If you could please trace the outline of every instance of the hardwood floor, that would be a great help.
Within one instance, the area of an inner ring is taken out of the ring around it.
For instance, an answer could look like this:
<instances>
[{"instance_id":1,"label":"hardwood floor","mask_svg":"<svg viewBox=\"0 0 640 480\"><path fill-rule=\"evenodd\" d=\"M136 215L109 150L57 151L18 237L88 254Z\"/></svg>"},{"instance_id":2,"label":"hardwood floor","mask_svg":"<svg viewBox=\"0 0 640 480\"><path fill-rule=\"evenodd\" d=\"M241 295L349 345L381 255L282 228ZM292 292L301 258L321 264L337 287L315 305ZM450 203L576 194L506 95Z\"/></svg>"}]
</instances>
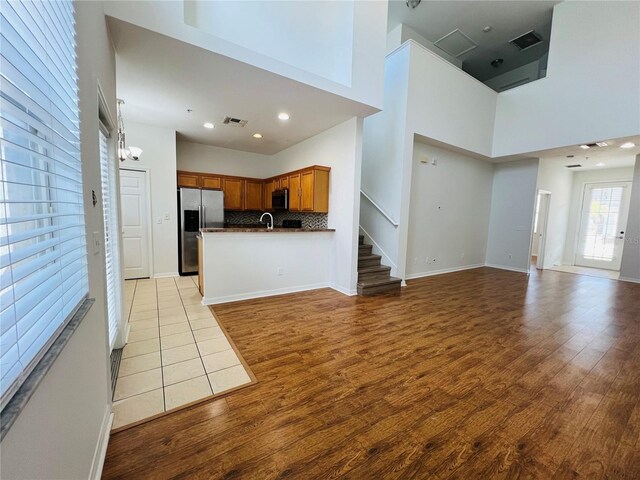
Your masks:
<instances>
[{"instance_id":1,"label":"hardwood floor","mask_svg":"<svg viewBox=\"0 0 640 480\"><path fill-rule=\"evenodd\" d=\"M329 289L216 306L216 314L255 373L259 383L221 399L173 414L111 436L104 471L104 478L349 478L353 479L424 478L640 478L640 285L550 271L530 275L483 268L411 281L401 293L370 297L347 297Z\"/></svg>"}]
</instances>

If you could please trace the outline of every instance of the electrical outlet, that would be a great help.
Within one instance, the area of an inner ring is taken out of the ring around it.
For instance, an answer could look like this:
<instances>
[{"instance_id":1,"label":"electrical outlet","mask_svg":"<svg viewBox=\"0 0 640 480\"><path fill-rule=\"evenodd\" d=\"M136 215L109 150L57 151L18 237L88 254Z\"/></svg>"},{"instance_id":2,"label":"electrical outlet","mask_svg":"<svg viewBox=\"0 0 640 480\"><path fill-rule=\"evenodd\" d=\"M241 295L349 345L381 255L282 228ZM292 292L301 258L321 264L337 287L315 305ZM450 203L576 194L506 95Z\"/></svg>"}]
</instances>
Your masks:
<instances>
[{"instance_id":1,"label":"electrical outlet","mask_svg":"<svg viewBox=\"0 0 640 480\"><path fill-rule=\"evenodd\" d=\"M164 216L164 220L170 220L170 215L169 213L165 213Z\"/></svg>"},{"instance_id":2,"label":"electrical outlet","mask_svg":"<svg viewBox=\"0 0 640 480\"><path fill-rule=\"evenodd\" d=\"M417 263L417 257L414 257L413 260L413 264L416 265Z\"/></svg>"},{"instance_id":3,"label":"electrical outlet","mask_svg":"<svg viewBox=\"0 0 640 480\"><path fill-rule=\"evenodd\" d=\"M463 253L465 252L461 253L460 258L463 259L465 258L465 253Z\"/></svg>"},{"instance_id":4,"label":"electrical outlet","mask_svg":"<svg viewBox=\"0 0 640 480\"><path fill-rule=\"evenodd\" d=\"M162 217L157 217L156 219L156 223L158 224L162 224Z\"/></svg>"},{"instance_id":5,"label":"electrical outlet","mask_svg":"<svg viewBox=\"0 0 640 480\"><path fill-rule=\"evenodd\" d=\"M512 259L512 255L510 252L508 255L509 260L510 259Z\"/></svg>"},{"instance_id":6,"label":"electrical outlet","mask_svg":"<svg viewBox=\"0 0 640 480\"><path fill-rule=\"evenodd\" d=\"M436 263L436 258L433 258L432 263Z\"/></svg>"},{"instance_id":7,"label":"electrical outlet","mask_svg":"<svg viewBox=\"0 0 640 480\"><path fill-rule=\"evenodd\" d=\"M279 267L278 269L277 267L277 274L278 276L282 276L283 274L283 268Z\"/></svg>"}]
</instances>

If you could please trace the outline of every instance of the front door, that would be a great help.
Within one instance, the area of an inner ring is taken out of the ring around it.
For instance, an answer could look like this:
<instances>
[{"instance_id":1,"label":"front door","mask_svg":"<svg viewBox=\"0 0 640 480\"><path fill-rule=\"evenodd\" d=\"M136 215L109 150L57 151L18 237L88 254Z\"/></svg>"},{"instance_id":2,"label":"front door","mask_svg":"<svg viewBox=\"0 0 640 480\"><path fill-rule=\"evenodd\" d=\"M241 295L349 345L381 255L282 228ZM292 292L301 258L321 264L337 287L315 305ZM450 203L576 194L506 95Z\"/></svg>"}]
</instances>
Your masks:
<instances>
[{"instance_id":1,"label":"front door","mask_svg":"<svg viewBox=\"0 0 640 480\"><path fill-rule=\"evenodd\" d=\"M576 258L576 265L613 270L619 270L620 266L630 200L631 182L626 182L603 184L586 184L584 193L581 220Z\"/></svg>"},{"instance_id":2,"label":"front door","mask_svg":"<svg viewBox=\"0 0 640 480\"><path fill-rule=\"evenodd\" d=\"M124 279L146 278L150 277L149 264L149 241L148 234L149 210L147 203L147 184L145 171L120 169L120 190L122 214L122 231L124 274Z\"/></svg>"}]
</instances>

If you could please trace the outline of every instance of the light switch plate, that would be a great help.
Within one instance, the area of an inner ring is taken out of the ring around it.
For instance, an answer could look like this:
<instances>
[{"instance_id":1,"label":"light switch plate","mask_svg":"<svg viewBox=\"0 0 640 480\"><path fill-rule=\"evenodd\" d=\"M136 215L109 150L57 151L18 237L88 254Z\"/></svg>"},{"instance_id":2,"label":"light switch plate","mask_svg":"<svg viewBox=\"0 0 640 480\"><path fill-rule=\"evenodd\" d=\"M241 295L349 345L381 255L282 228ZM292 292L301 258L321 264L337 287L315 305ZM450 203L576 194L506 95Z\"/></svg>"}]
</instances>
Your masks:
<instances>
[{"instance_id":1,"label":"light switch plate","mask_svg":"<svg viewBox=\"0 0 640 480\"><path fill-rule=\"evenodd\" d=\"M96 255L100 253L101 240L100 239L100 234L98 231L94 231L93 234L93 251L94 255Z\"/></svg>"}]
</instances>

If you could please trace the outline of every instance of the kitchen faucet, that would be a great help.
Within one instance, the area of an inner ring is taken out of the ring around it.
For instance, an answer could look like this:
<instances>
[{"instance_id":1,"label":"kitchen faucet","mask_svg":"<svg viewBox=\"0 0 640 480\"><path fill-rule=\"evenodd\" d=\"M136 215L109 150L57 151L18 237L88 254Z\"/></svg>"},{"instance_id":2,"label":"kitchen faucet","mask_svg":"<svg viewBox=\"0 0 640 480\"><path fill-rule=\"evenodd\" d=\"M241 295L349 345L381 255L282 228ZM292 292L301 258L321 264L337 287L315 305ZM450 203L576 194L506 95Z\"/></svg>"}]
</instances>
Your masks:
<instances>
[{"instance_id":1,"label":"kitchen faucet","mask_svg":"<svg viewBox=\"0 0 640 480\"><path fill-rule=\"evenodd\" d=\"M267 230L272 230L274 226L274 222L272 214L268 212L266 212L262 214L259 220L260 223L263 223L263 219L265 216L266 215L270 218L270 222L271 223L267 222Z\"/></svg>"}]
</instances>

